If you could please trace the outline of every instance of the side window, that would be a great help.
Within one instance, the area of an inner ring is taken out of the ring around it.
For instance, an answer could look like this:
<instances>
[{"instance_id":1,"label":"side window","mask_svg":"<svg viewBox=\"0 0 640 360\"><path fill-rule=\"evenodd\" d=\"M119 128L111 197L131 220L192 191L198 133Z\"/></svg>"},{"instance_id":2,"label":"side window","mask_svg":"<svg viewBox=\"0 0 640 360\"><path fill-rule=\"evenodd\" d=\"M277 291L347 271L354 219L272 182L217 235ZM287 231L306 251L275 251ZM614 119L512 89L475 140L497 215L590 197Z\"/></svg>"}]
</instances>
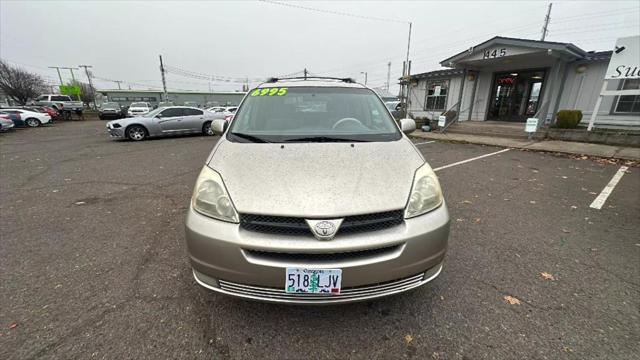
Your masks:
<instances>
[{"instance_id":1,"label":"side window","mask_svg":"<svg viewBox=\"0 0 640 360\"><path fill-rule=\"evenodd\" d=\"M446 110L446 105L448 89L449 83L447 79L442 81L437 81L431 82L427 85L426 92L426 97L425 106L424 110Z\"/></svg>"},{"instance_id":2,"label":"side window","mask_svg":"<svg viewBox=\"0 0 640 360\"><path fill-rule=\"evenodd\" d=\"M635 114L640 113L640 95L623 95L617 97L615 102L614 113L617 114ZM622 83L621 89L624 90L636 89L640 89L640 79L625 79Z\"/></svg>"},{"instance_id":3,"label":"side window","mask_svg":"<svg viewBox=\"0 0 640 360\"><path fill-rule=\"evenodd\" d=\"M203 115L203 111L195 109L187 108L183 110L185 115L186 116Z\"/></svg>"},{"instance_id":4,"label":"side window","mask_svg":"<svg viewBox=\"0 0 640 360\"><path fill-rule=\"evenodd\" d=\"M162 112L162 117L172 117L183 116L183 109L181 108L170 108L163 111Z\"/></svg>"},{"instance_id":5,"label":"side window","mask_svg":"<svg viewBox=\"0 0 640 360\"><path fill-rule=\"evenodd\" d=\"M48 101L48 96L46 95L44 95L39 97L38 96L37 101Z\"/></svg>"}]
</instances>

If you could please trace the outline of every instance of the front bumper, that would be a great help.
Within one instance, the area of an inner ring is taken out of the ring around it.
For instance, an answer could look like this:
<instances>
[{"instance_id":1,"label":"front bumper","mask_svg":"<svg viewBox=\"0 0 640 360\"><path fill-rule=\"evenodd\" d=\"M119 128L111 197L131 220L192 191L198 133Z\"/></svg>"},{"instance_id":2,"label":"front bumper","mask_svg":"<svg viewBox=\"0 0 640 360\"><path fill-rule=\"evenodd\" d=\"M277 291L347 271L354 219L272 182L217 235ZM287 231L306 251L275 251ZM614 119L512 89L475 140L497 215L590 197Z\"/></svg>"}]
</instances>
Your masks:
<instances>
[{"instance_id":1,"label":"front bumper","mask_svg":"<svg viewBox=\"0 0 640 360\"><path fill-rule=\"evenodd\" d=\"M405 220L403 224L384 230L339 236L330 241L320 241L310 236L274 235L244 230L237 224L223 222L205 217L190 208L186 221L186 236L187 248L195 279L202 286L223 293L256 300L305 304L354 302L390 295L417 287L431 281L440 273L447 248L449 232L449 216L445 203L440 208L421 216ZM286 267L329 268L342 268L342 292L338 295L288 294L284 291ZM307 257L260 257L260 253L293 254L323 254L312 261ZM344 256L345 253L362 254L370 249L390 249L390 251L373 252L366 256Z\"/></svg>"},{"instance_id":2,"label":"front bumper","mask_svg":"<svg viewBox=\"0 0 640 360\"><path fill-rule=\"evenodd\" d=\"M109 133L110 137L119 138L125 138L124 128L112 128L107 126L107 129Z\"/></svg>"},{"instance_id":3,"label":"front bumper","mask_svg":"<svg viewBox=\"0 0 640 360\"><path fill-rule=\"evenodd\" d=\"M118 119L122 118L122 117L121 113L117 113L108 112L104 113L98 114L100 115L98 116L104 119Z\"/></svg>"}]
</instances>

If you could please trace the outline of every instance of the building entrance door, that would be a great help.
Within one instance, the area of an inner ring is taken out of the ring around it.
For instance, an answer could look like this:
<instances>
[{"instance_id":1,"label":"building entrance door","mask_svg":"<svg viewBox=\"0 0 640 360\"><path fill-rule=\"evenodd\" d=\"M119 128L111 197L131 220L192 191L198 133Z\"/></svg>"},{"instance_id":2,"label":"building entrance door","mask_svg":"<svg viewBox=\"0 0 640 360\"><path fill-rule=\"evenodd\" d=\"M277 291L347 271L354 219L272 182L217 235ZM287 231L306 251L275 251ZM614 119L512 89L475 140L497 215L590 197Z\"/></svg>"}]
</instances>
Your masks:
<instances>
[{"instance_id":1,"label":"building entrance door","mask_svg":"<svg viewBox=\"0 0 640 360\"><path fill-rule=\"evenodd\" d=\"M518 122L525 122L528 117L532 117L537 111L540 104L542 88L545 80L545 70L532 71L497 73L495 75L492 91L491 101L487 118L489 120L509 121Z\"/></svg>"}]
</instances>

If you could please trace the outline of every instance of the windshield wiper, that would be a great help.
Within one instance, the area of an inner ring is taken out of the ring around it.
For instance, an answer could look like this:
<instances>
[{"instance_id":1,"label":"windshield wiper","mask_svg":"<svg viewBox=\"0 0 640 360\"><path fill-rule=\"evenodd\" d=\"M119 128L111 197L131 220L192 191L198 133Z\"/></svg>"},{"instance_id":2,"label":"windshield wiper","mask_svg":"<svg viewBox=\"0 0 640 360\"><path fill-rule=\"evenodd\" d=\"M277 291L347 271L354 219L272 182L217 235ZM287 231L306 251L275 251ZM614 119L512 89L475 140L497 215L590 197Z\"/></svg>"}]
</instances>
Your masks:
<instances>
[{"instance_id":1,"label":"windshield wiper","mask_svg":"<svg viewBox=\"0 0 640 360\"><path fill-rule=\"evenodd\" d=\"M269 143L269 141L259 137L247 134L241 133L237 133L231 132L232 135L240 138L248 140L255 143Z\"/></svg>"},{"instance_id":2,"label":"windshield wiper","mask_svg":"<svg viewBox=\"0 0 640 360\"><path fill-rule=\"evenodd\" d=\"M364 142L364 140L352 139L336 137L320 136L313 136L309 137L305 137L289 139L285 140L288 142Z\"/></svg>"}]
</instances>

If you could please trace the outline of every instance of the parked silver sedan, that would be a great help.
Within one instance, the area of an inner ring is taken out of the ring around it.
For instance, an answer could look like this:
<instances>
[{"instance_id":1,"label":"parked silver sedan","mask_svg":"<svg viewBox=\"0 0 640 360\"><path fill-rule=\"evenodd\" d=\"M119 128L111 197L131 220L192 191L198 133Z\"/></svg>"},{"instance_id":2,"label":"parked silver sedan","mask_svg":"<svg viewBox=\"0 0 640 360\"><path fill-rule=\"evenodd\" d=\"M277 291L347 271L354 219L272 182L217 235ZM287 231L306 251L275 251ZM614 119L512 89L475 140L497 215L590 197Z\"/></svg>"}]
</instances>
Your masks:
<instances>
[{"instance_id":1,"label":"parked silver sedan","mask_svg":"<svg viewBox=\"0 0 640 360\"><path fill-rule=\"evenodd\" d=\"M154 110L143 116L120 119L108 122L106 126L111 137L123 139L130 139L136 141L140 141L150 137L177 135L198 133L202 133L206 135L214 135L211 124L214 119L223 119L223 115L191 107L179 106L171 106Z\"/></svg>"}]
</instances>

